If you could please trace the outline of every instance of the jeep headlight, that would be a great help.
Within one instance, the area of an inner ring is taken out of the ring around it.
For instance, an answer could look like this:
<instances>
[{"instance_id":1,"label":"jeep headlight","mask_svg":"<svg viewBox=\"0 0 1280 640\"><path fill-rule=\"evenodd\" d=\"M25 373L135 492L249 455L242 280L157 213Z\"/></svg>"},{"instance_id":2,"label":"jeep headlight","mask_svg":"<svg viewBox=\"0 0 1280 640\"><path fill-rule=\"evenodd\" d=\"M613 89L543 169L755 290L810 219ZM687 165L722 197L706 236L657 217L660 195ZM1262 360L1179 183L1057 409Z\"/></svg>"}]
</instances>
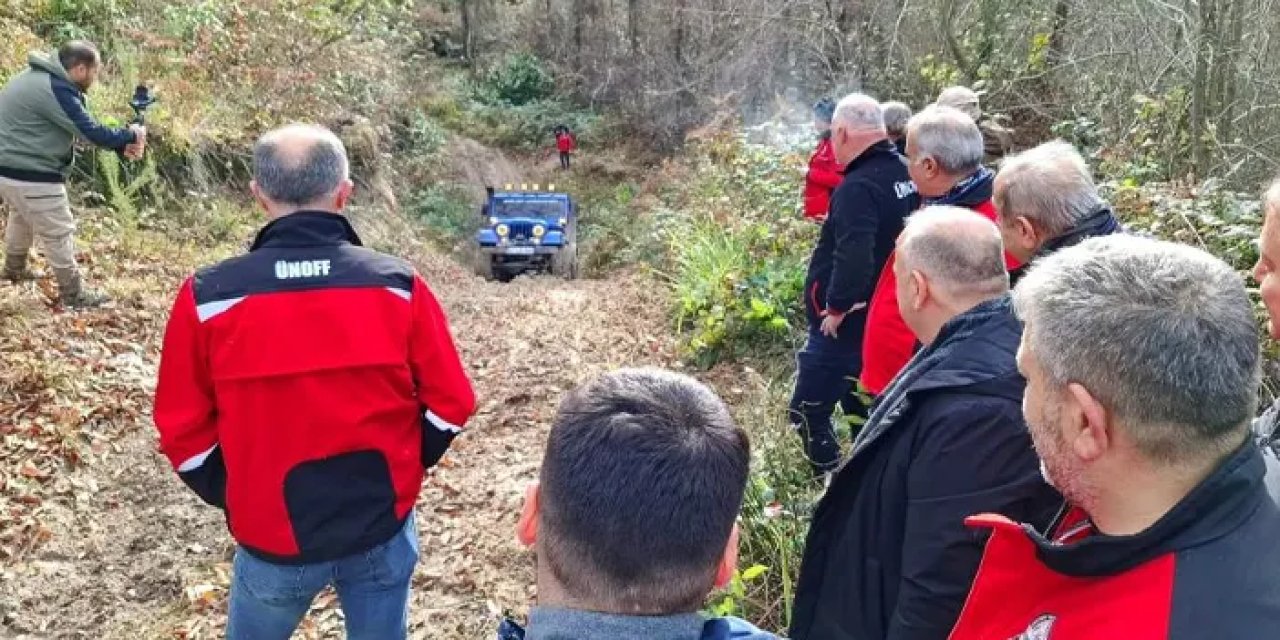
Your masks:
<instances>
[{"instance_id":1,"label":"jeep headlight","mask_svg":"<svg viewBox=\"0 0 1280 640\"><path fill-rule=\"evenodd\" d=\"M501 224L496 225L494 229L497 234L501 237L507 237L510 231L509 226L503 223L499 223Z\"/></svg>"},{"instance_id":2,"label":"jeep headlight","mask_svg":"<svg viewBox=\"0 0 1280 640\"><path fill-rule=\"evenodd\" d=\"M544 226L539 224L540 225L535 225L532 229L532 236L535 238L541 238L545 235L546 229Z\"/></svg>"}]
</instances>

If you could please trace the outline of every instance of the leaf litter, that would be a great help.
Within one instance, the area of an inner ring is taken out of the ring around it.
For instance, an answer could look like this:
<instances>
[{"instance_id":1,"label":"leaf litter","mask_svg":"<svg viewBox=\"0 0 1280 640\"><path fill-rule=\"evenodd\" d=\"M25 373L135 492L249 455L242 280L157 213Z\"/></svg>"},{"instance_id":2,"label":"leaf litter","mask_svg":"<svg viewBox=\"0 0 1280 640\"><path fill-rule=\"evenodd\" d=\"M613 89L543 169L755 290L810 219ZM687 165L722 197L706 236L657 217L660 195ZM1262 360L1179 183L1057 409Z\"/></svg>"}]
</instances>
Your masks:
<instances>
[{"instance_id":1,"label":"leaf litter","mask_svg":"<svg viewBox=\"0 0 1280 640\"><path fill-rule=\"evenodd\" d=\"M70 313L53 306L48 285L0 286L0 588L0 636L20 638L169 638L191 640L222 637L234 548L221 516L185 489L158 451L150 411L159 346L172 295L194 267L236 250L221 246L215 252L147 235L114 245L95 238L90 276L119 297L110 309ZM422 554L413 579L410 626L414 638L489 638L502 612L526 613L535 596L532 557L515 542L514 529L525 485L534 479L548 429L561 394L592 375L620 366L676 366L676 349L654 281L639 273L621 273L599 281L522 277L509 284L483 282L453 260L421 245L400 225L353 216L358 228L414 260L444 306L480 399L479 411L443 462L428 474L417 512ZM343 622L336 597L330 590L318 597L295 638L339 638Z\"/></svg>"}]
</instances>

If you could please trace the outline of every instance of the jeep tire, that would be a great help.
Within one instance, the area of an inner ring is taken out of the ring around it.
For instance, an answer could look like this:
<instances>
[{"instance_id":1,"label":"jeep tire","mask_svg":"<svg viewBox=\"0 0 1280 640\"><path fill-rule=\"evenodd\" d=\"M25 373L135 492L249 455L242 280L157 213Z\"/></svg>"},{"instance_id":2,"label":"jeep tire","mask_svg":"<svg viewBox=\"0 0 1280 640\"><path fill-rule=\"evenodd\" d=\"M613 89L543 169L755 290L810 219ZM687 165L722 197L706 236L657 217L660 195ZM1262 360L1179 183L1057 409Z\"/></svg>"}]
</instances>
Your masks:
<instances>
[{"instance_id":1,"label":"jeep tire","mask_svg":"<svg viewBox=\"0 0 1280 640\"><path fill-rule=\"evenodd\" d=\"M578 278L578 262L576 232L576 221L571 223L565 233L565 241L561 249L551 257L551 275L568 280L572 280Z\"/></svg>"},{"instance_id":2,"label":"jeep tire","mask_svg":"<svg viewBox=\"0 0 1280 640\"><path fill-rule=\"evenodd\" d=\"M474 249L473 261L473 265L475 273L487 281L491 281L495 279L493 260L493 256L485 253L478 247Z\"/></svg>"}]
</instances>

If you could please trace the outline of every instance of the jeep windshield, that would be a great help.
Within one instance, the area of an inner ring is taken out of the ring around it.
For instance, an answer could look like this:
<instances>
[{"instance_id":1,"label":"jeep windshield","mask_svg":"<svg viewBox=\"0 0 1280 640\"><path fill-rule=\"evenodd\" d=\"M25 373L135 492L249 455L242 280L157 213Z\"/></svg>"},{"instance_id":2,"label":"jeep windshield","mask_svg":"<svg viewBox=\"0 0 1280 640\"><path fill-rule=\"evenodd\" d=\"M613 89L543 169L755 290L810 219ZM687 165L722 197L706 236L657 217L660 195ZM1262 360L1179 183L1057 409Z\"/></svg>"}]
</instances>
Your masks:
<instances>
[{"instance_id":1,"label":"jeep windshield","mask_svg":"<svg viewBox=\"0 0 1280 640\"><path fill-rule=\"evenodd\" d=\"M494 201L490 215L497 217L511 217L515 216L545 218L559 218L564 216L566 211L566 202L561 200L503 200L499 199Z\"/></svg>"}]
</instances>

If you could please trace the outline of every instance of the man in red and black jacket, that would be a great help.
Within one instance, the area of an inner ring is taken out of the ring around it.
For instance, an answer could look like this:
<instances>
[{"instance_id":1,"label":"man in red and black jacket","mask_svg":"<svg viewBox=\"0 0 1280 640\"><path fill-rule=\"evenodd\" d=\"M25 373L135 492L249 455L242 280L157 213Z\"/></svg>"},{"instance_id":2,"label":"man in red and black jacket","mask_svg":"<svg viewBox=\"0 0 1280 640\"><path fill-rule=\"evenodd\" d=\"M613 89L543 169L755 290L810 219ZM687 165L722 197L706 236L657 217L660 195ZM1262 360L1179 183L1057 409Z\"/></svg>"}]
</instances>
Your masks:
<instances>
[{"instance_id":1,"label":"man in red and black jacket","mask_svg":"<svg viewBox=\"0 0 1280 640\"><path fill-rule=\"evenodd\" d=\"M254 195L271 217L247 254L198 271L181 287L166 331L154 412L161 448L181 477L204 501L222 509L237 544L227 637L260 639L289 638L317 592L332 582L337 589L352 637L404 638L409 583L419 548L412 514L426 469L437 463L474 410L475 400L442 310L423 280L406 261L365 249L341 212L352 190L345 149L333 133L315 127L291 126L265 135L255 148Z\"/></svg>"},{"instance_id":2,"label":"man in red and black jacket","mask_svg":"<svg viewBox=\"0 0 1280 640\"><path fill-rule=\"evenodd\" d=\"M1122 235L1087 240L1037 261L1015 290L1015 309L1026 324L1017 364L1027 380L1023 409L1045 476L1068 500L1061 517L1044 532L992 515L969 518L971 526L992 532L952 640L1006 640L1010 639L1245 640L1274 637L1280 626L1280 512L1264 486L1265 463L1249 431L1259 382L1259 343L1250 299L1236 271L1198 248Z\"/></svg>"},{"instance_id":3,"label":"man in red and black jacket","mask_svg":"<svg viewBox=\"0 0 1280 640\"><path fill-rule=\"evenodd\" d=\"M790 421L804 439L806 452L816 474L826 474L839 466L840 450L831 420L836 403L841 403L847 413L865 414L865 409L851 391L861 368L861 349L867 304L875 283L917 198L904 161L888 140L879 103L866 95L854 94L843 99L835 110L831 138L837 160L845 168L843 180L832 195L831 210L810 260L805 283L805 306L809 326L806 344L797 355L798 377L789 408Z\"/></svg>"},{"instance_id":4,"label":"man in red and black jacket","mask_svg":"<svg viewBox=\"0 0 1280 640\"><path fill-rule=\"evenodd\" d=\"M906 133L909 173L924 203L930 205L949 205L970 209L995 222L998 215L992 201L994 173L982 165L984 151L983 138L979 128L969 116L955 109L933 106L926 109L909 120ZM917 347L917 338L904 321L898 306L894 268L895 255L891 255L881 273L869 306L866 333L863 343L862 385L872 395L879 396L911 359ZM1013 256L1005 253L1006 267L1012 269L1019 263Z\"/></svg>"}]
</instances>

